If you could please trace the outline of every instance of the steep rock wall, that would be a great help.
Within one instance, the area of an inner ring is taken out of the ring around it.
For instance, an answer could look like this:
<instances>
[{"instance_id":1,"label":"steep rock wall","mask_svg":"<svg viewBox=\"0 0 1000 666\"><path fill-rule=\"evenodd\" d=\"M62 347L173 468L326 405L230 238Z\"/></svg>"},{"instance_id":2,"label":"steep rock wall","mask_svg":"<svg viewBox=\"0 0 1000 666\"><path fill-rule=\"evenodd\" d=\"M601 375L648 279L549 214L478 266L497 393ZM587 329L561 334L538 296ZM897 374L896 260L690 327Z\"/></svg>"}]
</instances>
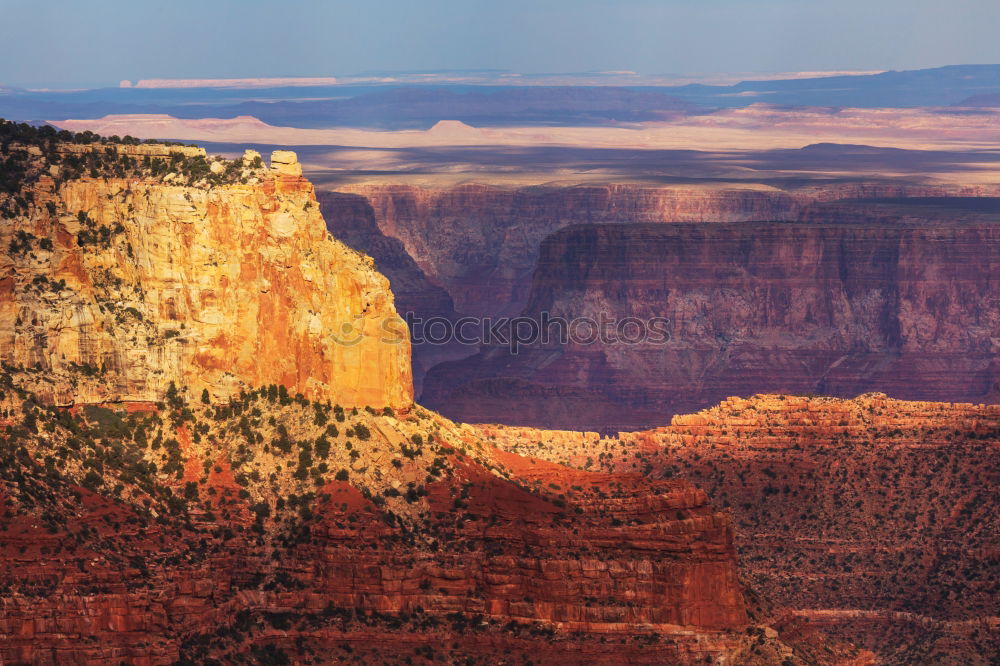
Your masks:
<instances>
[{"instance_id":1,"label":"steep rock wall","mask_svg":"<svg viewBox=\"0 0 1000 666\"><path fill-rule=\"evenodd\" d=\"M852 396L868 391L883 391L898 398L977 401L1000 399L1000 283L1000 235L992 221L941 225L937 223L802 224L788 223L590 225L566 228L544 242L526 315L540 321L542 312L566 318L668 318L666 344L605 342L532 345L513 354L501 346L490 347L471 358L435 367L425 381L425 404L459 420L592 429L630 429L662 423L672 415L705 407L729 395L749 395L760 391Z\"/></svg>"},{"instance_id":2,"label":"steep rock wall","mask_svg":"<svg viewBox=\"0 0 1000 666\"><path fill-rule=\"evenodd\" d=\"M339 240L374 259L376 269L388 278L398 311L416 331L418 335L424 324L415 322L418 317L423 323L430 320L455 321L458 317L451 296L444 288L432 282L408 253L400 239L383 234L377 224L371 203L361 195L336 192L319 192L318 197L324 218L331 233ZM478 347L463 345L453 341L446 344L421 343L418 337L411 341L414 392L419 396L424 375L428 369L441 362L470 356L478 351Z\"/></svg>"},{"instance_id":3,"label":"steep rock wall","mask_svg":"<svg viewBox=\"0 0 1000 666\"><path fill-rule=\"evenodd\" d=\"M720 190L694 187L658 188L628 185L506 188L480 184L437 189L410 185L348 185L337 189L363 196L370 202L382 233L401 240L407 251L430 278L444 287L453 298L457 311L467 314L516 313L524 303L541 241L556 230L569 225L589 223L785 219L797 211L793 198L772 188Z\"/></svg>"},{"instance_id":4,"label":"steep rock wall","mask_svg":"<svg viewBox=\"0 0 1000 666\"><path fill-rule=\"evenodd\" d=\"M4 226L0 240L0 359L11 365L39 369L37 391L59 403L160 400L171 381L197 395L205 388L214 399L225 399L250 386L279 383L308 396L352 405L405 406L412 398L408 340L384 278L375 271L370 260L329 237L310 184L302 178L275 171L257 184L195 187L132 179L80 178L58 185L45 175L32 186L33 211Z\"/></svg>"},{"instance_id":5,"label":"steep rock wall","mask_svg":"<svg viewBox=\"0 0 1000 666\"><path fill-rule=\"evenodd\" d=\"M624 183L597 185L507 187L476 182L447 188L372 182L338 186L337 191L363 196L371 205L381 234L398 239L430 280L448 291L458 311L464 314L516 314L525 305L541 241L554 232L569 225L624 223L769 221L799 219L803 209L814 203L839 200L902 197L996 197L1000 192L996 186L931 185L884 182L850 182L782 187L755 183L722 183L660 186Z\"/></svg>"}]
</instances>

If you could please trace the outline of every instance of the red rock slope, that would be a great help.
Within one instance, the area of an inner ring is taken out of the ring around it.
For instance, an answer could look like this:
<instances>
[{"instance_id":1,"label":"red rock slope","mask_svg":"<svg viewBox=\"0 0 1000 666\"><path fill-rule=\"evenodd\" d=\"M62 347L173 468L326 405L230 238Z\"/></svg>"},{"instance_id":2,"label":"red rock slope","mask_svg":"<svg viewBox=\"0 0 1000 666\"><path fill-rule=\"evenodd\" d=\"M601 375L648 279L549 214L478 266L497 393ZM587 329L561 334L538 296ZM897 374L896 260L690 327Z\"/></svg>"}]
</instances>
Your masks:
<instances>
[{"instance_id":1,"label":"red rock slope","mask_svg":"<svg viewBox=\"0 0 1000 666\"><path fill-rule=\"evenodd\" d=\"M549 664L567 658L598 663L695 663L732 657L754 648L735 562L730 518L709 508L706 495L684 480L651 482L637 474L591 474L498 451L464 428L419 409L396 415L344 410L265 388L219 408L173 401L161 412L120 412L100 407L84 407L75 418L57 408L37 406L5 379L6 408L22 413L0 441L3 555L0 578L0 657L4 662L157 663L273 653L317 663L359 655L377 662L434 654L493 662L497 654ZM756 650L783 650L774 639Z\"/></svg>"},{"instance_id":2,"label":"red rock slope","mask_svg":"<svg viewBox=\"0 0 1000 666\"><path fill-rule=\"evenodd\" d=\"M939 663L987 664L1000 648L1000 527L996 489L1000 479L1000 406L897 401L874 393L851 400L778 396L728 399L716 407L694 414L676 416L669 427L603 438L594 434L483 426L480 431L503 448L582 468L614 472L640 472L653 479L681 478L693 481L735 517L741 569L753 589L791 614L776 624L784 638L802 621L877 652L890 664Z\"/></svg>"}]
</instances>

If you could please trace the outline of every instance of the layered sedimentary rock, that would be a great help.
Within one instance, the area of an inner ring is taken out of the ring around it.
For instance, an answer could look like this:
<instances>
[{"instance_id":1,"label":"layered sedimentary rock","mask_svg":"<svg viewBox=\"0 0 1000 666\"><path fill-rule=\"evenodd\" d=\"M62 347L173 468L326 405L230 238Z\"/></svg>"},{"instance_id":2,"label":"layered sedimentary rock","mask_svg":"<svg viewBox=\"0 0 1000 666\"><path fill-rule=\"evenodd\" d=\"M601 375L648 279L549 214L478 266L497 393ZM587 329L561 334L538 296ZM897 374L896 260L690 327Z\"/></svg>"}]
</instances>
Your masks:
<instances>
[{"instance_id":1,"label":"layered sedimentary rock","mask_svg":"<svg viewBox=\"0 0 1000 666\"><path fill-rule=\"evenodd\" d=\"M696 187L655 188L629 185L506 188L480 184L437 189L402 185L369 185L339 186L340 191L361 195L371 203L380 232L399 240L429 278L446 289L454 301L457 310L465 314L515 314L525 302L539 247L545 237L564 226L587 223L783 219L796 214L795 199L770 187L724 190Z\"/></svg>"},{"instance_id":2,"label":"layered sedimentary rock","mask_svg":"<svg viewBox=\"0 0 1000 666\"><path fill-rule=\"evenodd\" d=\"M6 501L1 527L3 554L0 575L0 660L49 663L132 660L152 664L274 654L322 661L360 656L366 663L425 656L493 663L500 653L514 660L553 664L569 656L591 663L706 663L748 654L793 654L779 640L759 641L751 631L736 574L731 519L709 507L706 495L685 481L650 481L637 474L589 473L496 450L474 428L459 426L418 408L405 415L345 410L263 389L217 408L172 399L164 412L86 407L75 422L57 409L26 407L0 440L0 494ZM26 396L5 376L3 410L11 414Z\"/></svg>"},{"instance_id":3,"label":"layered sedimentary rock","mask_svg":"<svg viewBox=\"0 0 1000 666\"><path fill-rule=\"evenodd\" d=\"M896 197L994 197L1000 195L1000 188L993 186L930 185L887 182L852 182L814 184L807 182L787 187L750 183L723 183L659 186L632 184L509 187L478 183L447 187L426 187L402 184L366 183L336 186L338 191L363 196L372 206L380 233L398 239L430 280L448 291L458 311L464 314L516 314L525 305L541 242L552 233L569 225L615 223L773 221L798 219L804 209L817 202Z\"/></svg>"},{"instance_id":4,"label":"layered sedimentary rock","mask_svg":"<svg viewBox=\"0 0 1000 666\"><path fill-rule=\"evenodd\" d=\"M671 426L604 437L594 433L538 431L527 428L481 426L482 434L501 448L581 468L611 472L640 472L652 478L689 478L735 516L741 567L752 587L790 615L773 624L788 641L802 623L873 650L887 663L989 663L1000 647L1000 606L997 585L1000 575L1000 530L995 489L1000 478L1000 405L906 402L872 394L849 400L771 395L729 399L700 413L674 416Z\"/></svg>"},{"instance_id":5,"label":"layered sedimentary rock","mask_svg":"<svg viewBox=\"0 0 1000 666\"><path fill-rule=\"evenodd\" d=\"M197 146L156 143L139 143L135 144L107 144L100 146L105 150L109 148L120 155L127 155L133 157L146 157L169 158L173 155L178 154L186 158L199 157L208 157L205 149ZM95 148L92 144L61 143L56 148L57 152L64 154L87 154L93 152ZM41 151L36 148L36 154L40 155ZM33 148L28 146L29 151Z\"/></svg>"},{"instance_id":6,"label":"layered sedimentary rock","mask_svg":"<svg viewBox=\"0 0 1000 666\"><path fill-rule=\"evenodd\" d=\"M81 177L62 182L47 174L63 168L55 164L19 194L33 203L0 230L0 358L9 365L38 370L38 393L59 403L160 400L171 382L197 396L205 389L213 399L226 399L251 386L278 382L306 395L353 405L404 406L412 400L407 336L383 277L375 271L370 260L328 236L311 184L302 178L293 152L278 151L274 170L255 170L244 183L172 185L182 179L178 172L156 178ZM205 164L205 177L223 172L222 163ZM122 155L139 150L149 146L124 146ZM176 168L192 155L183 154L169 168Z\"/></svg>"},{"instance_id":7,"label":"layered sedimentary rock","mask_svg":"<svg viewBox=\"0 0 1000 666\"><path fill-rule=\"evenodd\" d=\"M542 322L542 315L590 321L665 318L669 341L632 344L616 339L589 339L584 328L561 342L556 328L549 344L528 344L513 354L501 344L486 348L475 357L434 367L425 380L424 403L458 420L588 429L628 429L659 424L674 414L700 409L729 395L764 391L852 396L868 391L883 391L901 399L1000 400L1000 344L995 334L1000 328L1000 242L994 219L989 216L945 225L936 220L849 222L589 225L566 228L544 242L525 316Z\"/></svg>"}]
</instances>

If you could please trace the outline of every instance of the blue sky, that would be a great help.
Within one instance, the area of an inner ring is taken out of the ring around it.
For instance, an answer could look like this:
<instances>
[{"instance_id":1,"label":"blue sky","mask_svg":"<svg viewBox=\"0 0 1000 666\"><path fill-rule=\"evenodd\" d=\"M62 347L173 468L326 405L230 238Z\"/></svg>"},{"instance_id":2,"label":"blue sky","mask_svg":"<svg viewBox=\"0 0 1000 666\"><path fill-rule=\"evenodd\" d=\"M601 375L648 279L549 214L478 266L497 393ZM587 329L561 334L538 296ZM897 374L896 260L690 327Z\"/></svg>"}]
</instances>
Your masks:
<instances>
[{"instance_id":1,"label":"blue sky","mask_svg":"<svg viewBox=\"0 0 1000 666\"><path fill-rule=\"evenodd\" d=\"M1000 0L577 0L356 0L50 0L0 0L4 36L0 43L0 85L35 86L80 86L115 85L120 79L344 75L378 70L507 69L526 73L632 70L647 74L854 69L910 69L948 64L1000 63L1000 42L994 33L1000 22Z\"/></svg>"}]
</instances>

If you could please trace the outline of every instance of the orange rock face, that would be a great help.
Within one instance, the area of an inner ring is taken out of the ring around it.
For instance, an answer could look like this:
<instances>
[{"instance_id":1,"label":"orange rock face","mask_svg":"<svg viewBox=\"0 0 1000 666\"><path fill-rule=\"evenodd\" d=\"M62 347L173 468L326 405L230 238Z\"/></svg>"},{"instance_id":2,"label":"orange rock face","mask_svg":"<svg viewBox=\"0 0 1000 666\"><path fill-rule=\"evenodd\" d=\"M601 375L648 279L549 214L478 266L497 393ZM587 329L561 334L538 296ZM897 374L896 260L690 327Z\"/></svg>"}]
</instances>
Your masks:
<instances>
[{"instance_id":1,"label":"orange rock face","mask_svg":"<svg viewBox=\"0 0 1000 666\"><path fill-rule=\"evenodd\" d=\"M445 289L431 281L409 255L399 239L387 236L380 231L371 205L365 197L347 193L319 191L318 195L322 212L331 233L339 240L373 258L377 269L389 279L397 310L403 315L412 313L425 319L438 318L453 321L458 318L451 297ZM415 394L419 395L425 371L440 362L470 355L477 350L475 346L466 346L454 341L444 344L422 343L418 340L411 340L412 363Z\"/></svg>"},{"instance_id":2,"label":"orange rock face","mask_svg":"<svg viewBox=\"0 0 1000 666\"><path fill-rule=\"evenodd\" d=\"M34 388L57 403L160 400L171 381L196 397L205 389L213 400L226 400L248 387L276 383L310 397L347 404L404 407L412 401L408 338L384 278L373 269L371 260L329 237L310 184L302 178L277 172L263 175L260 183L193 187L146 180L83 178L57 186L43 177L34 186L35 207L2 229L0 264L0 359L13 366L37 367L46 378ZM18 237L28 238L24 245L10 244Z\"/></svg>"}]
</instances>

